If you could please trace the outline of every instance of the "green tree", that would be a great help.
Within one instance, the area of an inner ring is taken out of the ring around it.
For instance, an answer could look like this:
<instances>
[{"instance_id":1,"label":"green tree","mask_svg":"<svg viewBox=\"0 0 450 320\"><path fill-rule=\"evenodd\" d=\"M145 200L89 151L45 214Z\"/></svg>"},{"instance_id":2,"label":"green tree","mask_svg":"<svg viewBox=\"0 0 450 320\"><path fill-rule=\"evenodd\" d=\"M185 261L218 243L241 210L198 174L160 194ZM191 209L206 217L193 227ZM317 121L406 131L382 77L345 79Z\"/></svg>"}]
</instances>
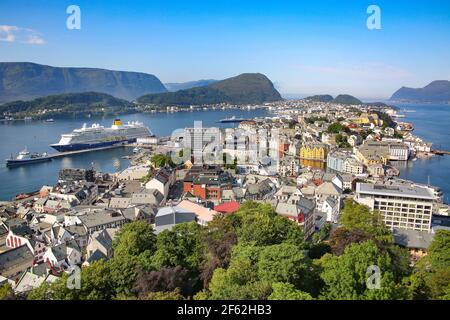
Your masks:
<instances>
[{"instance_id":1,"label":"green tree","mask_svg":"<svg viewBox=\"0 0 450 320\"><path fill-rule=\"evenodd\" d=\"M450 231L446 230L438 230L435 235L433 240L428 249L428 254L420 259L414 267L413 273L410 278L410 286L414 294L414 299L450 299Z\"/></svg>"},{"instance_id":2,"label":"green tree","mask_svg":"<svg viewBox=\"0 0 450 320\"><path fill-rule=\"evenodd\" d=\"M313 300L310 294L299 290L295 288L295 286L290 283L276 282L272 284L272 292L268 298L268 300Z\"/></svg>"},{"instance_id":3,"label":"green tree","mask_svg":"<svg viewBox=\"0 0 450 320\"><path fill-rule=\"evenodd\" d=\"M306 247L303 230L296 223L285 218L277 215L269 204L259 204L252 202L246 202L236 214L240 222L236 232L240 242L253 243L253 242L257 245L265 245L278 244L285 241L295 244L302 248Z\"/></svg>"},{"instance_id":4,"label":"green tree","mask_svg":"<svg viewBox=\"0 0 450 320\"><path fill-rule=\"evenodd\" d=\"M372 211L366 206L359 204L352 200L346 200L340 219L340 224L347 229L357 229L362 231L380 241L384 243L393 243L393 235L384 223L382 215L377 211Z\"/></svg>"},{"instance_id":5,"label":"green tree","mask_svg":"<svg viewBox=\"0 0 450 320\"><path fill-rule=\"evenodd\" d=\"M167 165L173 167L174 167L174 163L172 161L170 156L169 155L161 154L157 154L153 156L150 161L151 161L155 168L159 168L163 167Z\"/></svg>"},{"instance_id":6,"label":"green tree","mask_svg":"<svg viewBox=\"0 0 450 320\"><path fill-rule=\"evenodd\" d=\"M201 226L195 222L176 224L172 230L165 230L157 235L157 249L151 259L151 264L153 268L157 270L163 267L172 267L181 266L193 271L198 272L202 263L205 259L205 247L202 239Z\"/></svg>"},{"instance_id":7,"label":"green tree","mask_svg":"<svg viewBox=\"0 0 450 320\"><path fill-rule=\"evenodd\" d=\"M325 284L322 292L322 296L327 299L348 299L352 300L359 299L375 299L380 300L409 298L405 287L394 282L392 261L389 255L381 251L373 241L369 240L359 244L352 244L345 249L344 253L340 256L333 256L327 254L321 258L319 262L322 268L321 277ZM380 271L380 289L370 289L367 285L367 280L371 274L367 272L370 266L377 266Z\"/></svg>"},{"instance_id":8,"label":"green tree","mask_svg":"<svg viewBox=\"0 0 450 320\"><path fill-rule=\"evenodd\" d=\"M9 300L14 299L14 292L10 284L7 283L7 284L0 285L0 300Z\"/></svg>"},{"instance_id":9,"label":"green tree","mask_svg":"<svg viewBox=\"0 0 450 320\"><path fill-rule=\"evenodd\" d=\"M111 277L117 294L130 294L137 275L137 269L143 265L145 266L150 256L151 257L155 250L156 237L153 232L153 228L147 223L142 221L138 221L123 225L113 242L114 256L108 261Z\"/></svg>"}]
</instances>

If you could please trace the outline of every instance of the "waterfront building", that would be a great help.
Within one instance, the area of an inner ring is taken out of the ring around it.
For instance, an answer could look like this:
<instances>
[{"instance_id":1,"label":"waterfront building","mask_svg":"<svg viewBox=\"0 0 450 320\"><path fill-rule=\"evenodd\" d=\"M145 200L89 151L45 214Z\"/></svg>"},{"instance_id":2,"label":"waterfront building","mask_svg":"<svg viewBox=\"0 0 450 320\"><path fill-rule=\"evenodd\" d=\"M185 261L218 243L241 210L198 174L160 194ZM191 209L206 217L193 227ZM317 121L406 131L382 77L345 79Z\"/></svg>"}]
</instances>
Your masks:
<instances>
[{"instance_id":1,"label":"waterfront building","mask_svg":"<svg viewBox=\"0 0 450 320\"><path fill-rule=\"evenodd\" d=\"M377 210L382 214L385 224L390 228L396 228L423 231L431 231L431 221L433 210L433 205L436 198L429 189L413 185L400 185L385 183L374 184L364 183L357 183L355 200L359 203L367 206L373 210Z\"/></svg>"},{"instance_id":2,"label":"waterfront building","mask_svg":"<svg viewBox=\"0 0 450 320\"><path fill-rule=\"evenodd\" d=\"M325 144L319 143L307 143L302 146L300 150L300 157L301 159L314 160L326 161L328 153L328 148Z\"/></svg>"},{"instance_id":3,"label":"waterfront building","mask_svg":"<svg viewBox=\"0 0 450 320\"><path fill-rule=\"evenodd\" d=\"M327 168L334 170L334 171L343 172L344 168L344 164L346 160L346 159L350 157L350 153L339 150L335 150L335 151L330 152L327 157Z\"/></svg>"},{"instance_id":4,"label":"waterfront building","mask_svg":"<svg viewBox=\"0 0 450 320\"><path fill-rule=\"evenodd\" d=\"M352 174L362 174L364 170L363 164L359 162L359 161L352 157L347 157L344 162L342 172Z\"/></svg>"}]
</instances>

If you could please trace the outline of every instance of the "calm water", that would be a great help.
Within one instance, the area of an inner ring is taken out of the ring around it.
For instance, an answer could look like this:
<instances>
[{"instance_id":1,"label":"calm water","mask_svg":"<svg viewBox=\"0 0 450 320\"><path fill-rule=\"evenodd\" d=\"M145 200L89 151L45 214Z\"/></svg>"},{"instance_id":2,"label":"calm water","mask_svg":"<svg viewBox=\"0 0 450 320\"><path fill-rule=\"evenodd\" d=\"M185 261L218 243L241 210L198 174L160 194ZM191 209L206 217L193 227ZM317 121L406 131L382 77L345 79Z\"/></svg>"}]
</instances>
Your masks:
<instances>
[{"instance_id":1,"label":"calm water","mask_svg":"<svg viewBox=\"0 0 450 320\"><path fill-rule=\"evenodd\" d=\"M423 138L427 141L433 142L433 148L437 149L450 150L450 105L426 105L409 104L405 105L398 105L401 109L412 110L416 112L400 112L405 115L404 121L410 122L414 124L414 134ZM428 178L432 185L440 186L444 194L444 199L446 203L450 203L450 156L447 155L443 156L437 156L427 159L419 159L415 161L409 161L403 167L399 167L401 177L407 179L423 183L428 183Z\"/></svg>"},{"instance_id":2,"label":"calm water","mask_svg":"<svg viewBox=\"0 0 450 320\"><path fill-rule=\"evenodd\" d=\"M93 165L98 171L109 172L121 171L129 165L128 160L121 158L132 153L131 148L122 148L93 152L54 159L50 162L33 164L16 168L7 168L5 160L10 157L11 153L15 155L26 147L31 152L55 152L48 145L58 142L61 134L70 132L74 129L81 127L86 120L56 120L53 124L39 121L0 123L0 200L9 200L19 193L35 191L45 184L52 184L56 182L59 170L63 168L88 168ZM267 112L264 108L250 111L230 110L219 110L169 113L121 115L123 122L134 121L140 121L150 128L155 135L162 136L170 135L176 129L182 129L193 125L195 121L201 120L204 126L233 126L233 124L220 124L215 122L221 119L233 116L246 118L267 116ZM94 122L107 127L111 126L113 118L93 119L88 122L89 127Z\"/></svg>"}]
</instances>

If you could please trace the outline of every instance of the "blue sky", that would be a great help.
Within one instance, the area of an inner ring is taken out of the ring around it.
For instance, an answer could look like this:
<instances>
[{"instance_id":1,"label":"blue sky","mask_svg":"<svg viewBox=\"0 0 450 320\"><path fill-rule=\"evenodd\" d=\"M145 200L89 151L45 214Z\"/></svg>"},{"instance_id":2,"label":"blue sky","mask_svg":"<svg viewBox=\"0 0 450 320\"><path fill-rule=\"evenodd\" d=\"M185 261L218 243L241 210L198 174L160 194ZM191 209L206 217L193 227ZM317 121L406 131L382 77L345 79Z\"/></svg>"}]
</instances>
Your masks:
<instances>
[{"instance_id":1,"label":"blue sky","mask_svg":"<svg viewBox=\"0 0 450 320\"><path fill-rule=\"evenodd\" d=\"M363 98L386 98L401 86L422 87L433 80L450 78L450 1L377 1L348 0L334 1L288 1L218 0L174 1L130 0L126 1L74 0L1 0L0 5L0 61L29 61L56 66L80 66L144 72L155 74L164 82L178 82L201 79L222 79L245 72L260 72L266 74L281 92L301 95L327 93L333 94L348 93ZM81 8L81 30L67 30L66 25L66 8L73 3ZM366 28L367 6L377 4L381 10L381 30L370 30Z\"/></svg>"}]
</instances>

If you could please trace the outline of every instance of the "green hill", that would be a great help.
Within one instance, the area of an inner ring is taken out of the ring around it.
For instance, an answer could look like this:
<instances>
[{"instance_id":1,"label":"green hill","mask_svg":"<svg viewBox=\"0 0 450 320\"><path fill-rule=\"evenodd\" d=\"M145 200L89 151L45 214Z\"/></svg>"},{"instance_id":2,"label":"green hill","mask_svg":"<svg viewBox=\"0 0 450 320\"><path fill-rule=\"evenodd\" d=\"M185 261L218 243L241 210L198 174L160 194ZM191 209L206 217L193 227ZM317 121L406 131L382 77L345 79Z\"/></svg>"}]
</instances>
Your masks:
<instances>
[{"instance_id":1,"label":"green hill","mask_svg":"<svg viewBox=\"0 0 450 320\"><path fill-rule=\"evenodd\" d=\"M358 105L363 104L363 102L353 96L346 94L340 94L342 95L338 95L332 102L334 103L341 104L354 105Z\"/></svg>"},{"instance_id":2,"label":"green hill","mask_svg":"<svg viewBox=\"0 0 450 320\"><path fill-rule=\"evenodd\" d=\"M15 101L0 105L0 114L10 114L17 118L21 118L27 116L31 116L35 118L43 118L86 117L88 114L93 115L104 115L110 113L122 113L134 110L134 104L125 100L116 98L108 94L93 92L87 92L83 93L72 93L42 97L29 101Z\"/></svg>"},{"instance_id":3,"label":"green hill","mask_svg":"<svg viewBox=\"0 0 450 320\"><path fill-rule=\"evenodd\" d=\"M60 68L25 62L13 62L11 63L0 63L0 103L21 100L30 100L39 97L66 93L87 92L100 92L112 95L119 98L131 100L148 93L153 93L166 92L167 90L158 78L150 74L89 68Z\"/></svg>"},{"instance_id":4,"label":"green hill","mask_svg":"<svg viewBox=\"0 0 450 320\"><path fill-rule=\"evenodd\" d=\"M331 102L333 101L333 97L330 95L313 95L315 96L310 96L305 98L305 100L307 100L317 102Z\"/></svg>"},{"instance_id":5,"label":"green hill","mask_svg":"<svg viewBox=\"0 0 450 320\"><path fill-rule=\"evenodd\" d=\"M173 92L157 94L151 94L140 97L137 101L142 104L150 104L162 106L173 105L187 106L188 105L199 105L223 103L240 104L254 104L282 100L281 96L272 83L265 75L257 73L246 73L211 84L207 86L194 88Z\"/></svg>"}]
</instances>

